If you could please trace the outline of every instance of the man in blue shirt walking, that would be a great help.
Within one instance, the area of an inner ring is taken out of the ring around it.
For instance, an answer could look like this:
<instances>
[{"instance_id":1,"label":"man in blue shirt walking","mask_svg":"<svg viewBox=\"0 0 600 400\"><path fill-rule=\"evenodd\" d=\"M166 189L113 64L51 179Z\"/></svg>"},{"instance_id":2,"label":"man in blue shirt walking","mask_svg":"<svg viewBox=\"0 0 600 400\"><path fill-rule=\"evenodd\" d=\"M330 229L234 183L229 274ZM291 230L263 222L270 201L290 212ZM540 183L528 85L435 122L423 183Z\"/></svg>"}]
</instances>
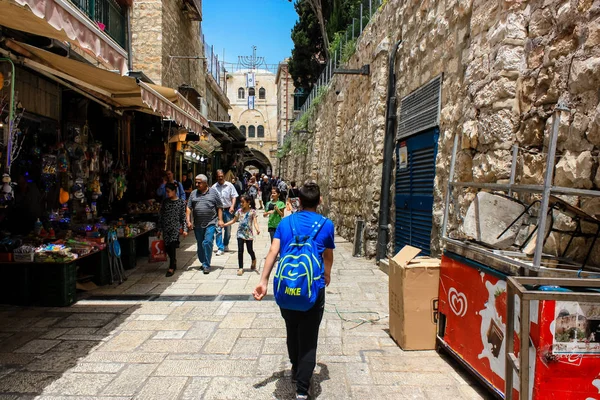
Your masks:
<instances>
[{"instance_id":1,"label":"man in blue shirt walking","mask_svg":"<svg viewBox=\"0 0 600 400\"><path fill-rule=\"evenodd\" d=\"M161 185L157 190L157 194L162 200L166 198L165 184L172 183L176 185L177 189L177 197L180 199L186 200L186 194L182 184L174 179L174 175L172 171L167 170L165 176Z\"/></svg>"},{"instance_id":2,"label":"man in blue shirt walking","mask_svg":"<svg viewBox=\"0 0 600 400\"><path fill-rule=\"evenodd\" d=\"M303 400L308 399L309 388L316 362L316 356L319 328L324 313L325 297L325 288L330 282L333 262L334 236L334 226L331 220L327 219L313 241L316 245L321 265L324 265L324 279L318 280L320 287L318 297L314 306L307 311L299 311L279 308L286 324L288 353L292 367L292 382L296 383L297 400ZM316 211L320 201L320 188L315 182L307 182L299 190L299 199L302 210L294 214L295 223L299 236L311 234L322 218ZM260 281L253 293L255 300L262 300L267 293L267 286L271 272L281 249L285 249L294 239L290 217L282 219L276 231L268 254Z\"/></svg>"}]
</instances>

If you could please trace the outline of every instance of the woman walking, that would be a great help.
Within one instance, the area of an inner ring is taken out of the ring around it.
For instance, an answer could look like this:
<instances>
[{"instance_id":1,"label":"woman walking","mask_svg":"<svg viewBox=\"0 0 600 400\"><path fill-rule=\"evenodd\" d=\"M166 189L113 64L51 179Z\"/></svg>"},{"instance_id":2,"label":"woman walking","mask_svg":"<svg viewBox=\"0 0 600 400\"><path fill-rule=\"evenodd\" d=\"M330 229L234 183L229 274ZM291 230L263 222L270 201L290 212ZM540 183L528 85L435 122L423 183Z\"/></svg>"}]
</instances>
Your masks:
<instances>
[{"instance_id":1,"label":"woman walking","mask_svg":"<svg viewBox=\"0 0 600 400\"><path fill-rule=\"evenodd\" d=\"M254 176L253 175L250 179L246 193L251 197L253 206L252 208L256 208L256 199L259 193L259 187Z\"/></svg>"},{"instance_id":2,"label":"woman walking","mask_svg":"<svg viewBox=\"0 0 600 400\"><path fill-rule=\"evenodd\" d=\"M284 212L286 204L280 200L280 190L276 187L271 188L271 200L265 206L266 212L264 213L264 217L269 217L268 224L268 229L272 243L274 236L275 232L279 224L284 216Z\"/></svg>"},{"instance_id":3,"label":"woman walking","mask_svg":"<svg viewBox=\"0 0 600 400\"><path fill-rule=\"evenodd\" d=\"M187 236L186 211L186 201L182 199L178 198L177 187L174 183L166 183L165 188L166 199L162 201L158 223L158 237L162 237L165 243L165 249L170 260L170 265L165 277L173 276L177 267L176 252L180 245L179 238L181 232L185 238Z\"/></svg>"},{"instance_id":4,"label":"woman walking","mask_svg":"<svg viewBox=\"0 0 600 400\"><path fill-rule=\"evenodd\" d=\"M229 226L239 221L237 236L238 246L238 266L239 266L237 274L239 276L243 275L243 262L244 244L245 244L252 261L251 268L252 272L256 270L256 257L253 248L253 242L254 238L253 229L253 225L256 229L257 235L260 235L260 231L257 220L256 212L254 208L254 202L252 197L246 194L240 197L241 208L237 210L233 220L228 222L223 226Z\"/></svg>"}]
</instances>

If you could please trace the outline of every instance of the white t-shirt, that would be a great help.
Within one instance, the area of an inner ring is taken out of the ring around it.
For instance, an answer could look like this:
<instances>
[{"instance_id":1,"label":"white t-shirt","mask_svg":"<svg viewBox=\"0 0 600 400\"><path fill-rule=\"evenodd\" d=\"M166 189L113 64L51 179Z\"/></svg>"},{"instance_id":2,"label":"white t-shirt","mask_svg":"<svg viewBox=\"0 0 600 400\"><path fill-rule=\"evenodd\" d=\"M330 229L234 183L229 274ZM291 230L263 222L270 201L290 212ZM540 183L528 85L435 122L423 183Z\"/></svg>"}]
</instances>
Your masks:
<instances>
[{"instance_id":1,"label":"white t-shirt","mask_svg":"<svg viewBox=\"0 0 600 400\"><path fill-rule=\"evenodd\" d=\"M225 181L223 185L221 185L217 182L212 186L219 194L224 208L229 208L232 206L234 198L238 197L237 191L232 183Z\"/></svg>"}]
</instances>

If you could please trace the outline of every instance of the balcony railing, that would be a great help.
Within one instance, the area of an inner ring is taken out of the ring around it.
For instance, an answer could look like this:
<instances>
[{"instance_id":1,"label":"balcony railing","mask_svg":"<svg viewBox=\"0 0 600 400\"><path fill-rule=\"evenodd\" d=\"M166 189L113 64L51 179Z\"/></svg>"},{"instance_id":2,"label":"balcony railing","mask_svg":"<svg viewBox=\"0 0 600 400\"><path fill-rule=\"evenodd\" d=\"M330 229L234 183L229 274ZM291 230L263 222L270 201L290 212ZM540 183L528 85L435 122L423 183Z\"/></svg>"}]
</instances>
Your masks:
<instances>
[{"instance_id":1,"label":"balcony railing","mask_svg":"<svg viewBox=\"0 0 600 400\"><path fill-rule=\"evenodd\" d=\"M69 0L75 5L94 22L98 24L99 28L109 35L113 39L125 50L127 47L127 33L126 10L113 0Z\"/></svg>"}]
</instances>

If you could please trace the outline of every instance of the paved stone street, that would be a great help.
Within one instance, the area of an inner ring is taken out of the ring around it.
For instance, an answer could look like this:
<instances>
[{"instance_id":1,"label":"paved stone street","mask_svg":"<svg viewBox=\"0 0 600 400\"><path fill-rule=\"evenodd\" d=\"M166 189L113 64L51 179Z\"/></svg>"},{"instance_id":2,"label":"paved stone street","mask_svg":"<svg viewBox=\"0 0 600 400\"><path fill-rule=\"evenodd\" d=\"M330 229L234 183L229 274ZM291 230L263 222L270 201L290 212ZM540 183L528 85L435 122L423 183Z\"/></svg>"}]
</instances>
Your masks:
<instances>
[{"instance_id":1,"label":"paved stone street","mask_svg":"<svg viewBox=\"0 0 600 400\"><path fill-rule=\"evenodd\" d=\"M180 268L172 279L164 277L167 265L142 262L123 285L99 288L70 308L34 308L0 307L0 399L273 399L287 399L293 396L294 388L290 382L283 321L272 298L259 303L251 299L250 294L260 276L249 271L249 255L246 274L237 277L237 252L213 258L214 270L209 276L196 271L195 242L188 237L179 251ZM317 366L313 383L313 395L320 399L480 399L488 396L451 362L434 352L403 352L388 335L387 303L388 299L387 276L371 261L351 257L351 244L338 236L331 286L327 290L327 306L321 329ZM263 219L263 231L255 246L261 268L268 248L268 233Z\"/></svg>"}]
</instances>

